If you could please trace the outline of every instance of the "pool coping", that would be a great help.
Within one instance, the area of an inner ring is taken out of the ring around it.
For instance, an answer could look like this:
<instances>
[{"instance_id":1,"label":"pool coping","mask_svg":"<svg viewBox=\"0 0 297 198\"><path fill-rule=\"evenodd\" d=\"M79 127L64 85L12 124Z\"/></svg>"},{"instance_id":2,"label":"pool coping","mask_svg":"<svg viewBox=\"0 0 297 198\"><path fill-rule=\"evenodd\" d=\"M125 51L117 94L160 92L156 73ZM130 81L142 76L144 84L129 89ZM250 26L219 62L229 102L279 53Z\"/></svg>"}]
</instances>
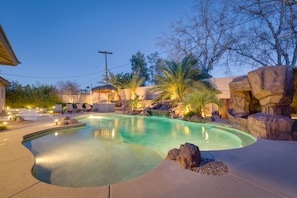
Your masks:
<instances>
[{"instance_id":1,"label":"pool coping","mask_svg":"<svg viewBox=\"0 0 297 198\"><path fill-rule=\"evenodd\" d=\"M86 126L86 123L74 123L76 124L72 124L62 125L55 126L52 128L50 128L38 131L24 135L23 138L25 140L32 137L44 134L50 132L52 132L54 130L59 130L71 128Z\"/></svg>"},{"instance_id":2,"label":"pool coping","mask_svg":"<svg viewBox=\"0 0 297 198\"><path fill-rule=\"evenodd\" d=\"M297 193L297 173L296 169L297 165L297 142L285 141L276 141L257 139L256 143L243 148L223 151L202 152L213 156L216 160L221 161L228 165L229 169L228 173L222 176L208 176L182 169L181 167L174 162L169 160L164 160L158 167L142 176L125 182L108 186L83 188L64 187L47 184L39 181L32 176L31 171L34 161L34 155L22 145L23 137L29 134L61 128L53 123L53 117L38 120L26 127L5 132L0 132L0 197L192 197L195 195L205 197L232 197L236 196L247 197L296 197Z\"/></svg>"}]
</instances>

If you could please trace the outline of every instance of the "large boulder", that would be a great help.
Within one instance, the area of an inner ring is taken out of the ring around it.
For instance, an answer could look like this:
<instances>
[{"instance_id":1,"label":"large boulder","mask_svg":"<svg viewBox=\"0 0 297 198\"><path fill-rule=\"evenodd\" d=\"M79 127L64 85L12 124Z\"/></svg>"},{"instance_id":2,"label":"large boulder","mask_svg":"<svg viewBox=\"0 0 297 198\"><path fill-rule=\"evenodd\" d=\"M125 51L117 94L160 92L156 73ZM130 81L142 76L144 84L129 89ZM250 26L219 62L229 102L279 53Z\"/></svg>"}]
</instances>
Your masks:
<instances>
[{"instance_id":1,"label":"large boulder","mask_svg":"<svg viewBox=\"0 0 297 198\"><path fill-rule=\"evenodd\" d=\"M184 168L186 169L190 169L194 167L198 167L201 161L201 154L199 149L196 145L189 143L185 143L184 145L180 145L180 148L178 149L173 149L168 152L167 159L174 160L178 163Z\"/></svg>"},{"instance_id":2,"label":"large boulder","mask_svg":"<svg viewBox=\"0 0 297 198\"><path fill-rule=\"evenodd\" d=\"M297 110L297 94L295 94L295 90L297 87L297 79L295 80L297 76L297 71L296 67L276 66L266 66L250 72L249 71L248 76L244 76L236 78L229 84L233 109L228 112L228 117L232 126L248 132L256 137L268 139L281 140L287 140L296 139L295 129L292 128L295 121L291 119L291 110Z\"/></svg>"},{"instance_id":3,"label":"large boulder","mask_svg":"<svg viewBox=\"0 0 297 198\"><path fill-rule=\"evenodd\" d=\"M250 93L251 89L247 76L242 76L236 78L229 84L231 96L231 99L233 103L233 109L232 114L236 117L244 117L246 118L249 114L250 113L249 109L251 101Z\"/></svg>"},{"instance_id":4,"label":"large boulder","mask_svg":"<svg viewBox=\"0 0 297 198\"><path fill-rule=\"evenodd\" d=\"M61 118L60 118L58 122L58 125L65 125L76 124L79 122L75 119L71 119L69 116L65 116Z\"/></svg>"},{"instance_id":5,"label":"large boulder","mask_svg":"<svg viewBox=\"0 0 297 198\"><path fill-rule=\"evenodd\" d=\"M172 149L168 152L167 159L174 160L176 160L180 153L180 150L175 148L173 149Z\"/></svg>"},{"instance_id":6,"label":"large boulder","mask_svg":"<svg viewBox=\"0 0 297 198\"><path fill-rule=\"evenodd\" d=\"M273 115L262 113L258 113L252 115L248 117L247 126L249 131L253 136L266 139L279 140L292 140L293 138L292 128L294 124L295 121L287 117L280 115Z\"/></svg>"},{"instance_id":7,"label":"large boulder","mask_svg":"<svg viewBox=\"0 0 297 198\"><path fill-rule=\"evenodd\" d=\"M70 119L68 122L68 124L77 124L79 122L75 119Z\"/></svg>"},{"instance_id":8,"label":"large boulder","mask_svg":"<svg viewBox=\"0 0 297 198\"><path fill-rule=\"evenodd\" d=\"M229 86L231 90L236 91L242 92L243 91L251 91L251 87L247 76L241 76L236 78L235 78L230 82Z\"/></svg>"},{"instance_id":9,"label":"large boulder","mask_svg":"<svg viewBox=\"0 0 297 198\"><path fill-rule=\"evenodd\" d=\"M248 78L251 88L252 94L255 98L259 100L262 108L262 113L265 113L277 115L282 115L290 117L290 106L295 91L294 82L294 75L292 67L280 66L271 66L267 67L263 67L248 73Z\"/></svg>"},{"instance_id":10,"label":"large boulder","mask_svg":"<svg viewBox=\"0 0 297 198\"><path fill-rule=\"evenodd\" d=\"M231 94L231 98L234 103L233 104L233 111L232 113L237 117L247 117L249 114L249 108L251 101L250 97L248 92L241 92L233 91L232 89Z\"/></svg>"},{"instance_id":11,"label":"large boulder","mask_svg":"<svg viewBox=\"0 0 297 198\"><path fill-rule=\"evenodd\" d=\"M234 114L233 116L232 109L229 109L228 112L228 118L232 127L236 128L240 130L248 132L247 122L247 118L237 117L236 118Z\"/></svg>"}]
</instances>

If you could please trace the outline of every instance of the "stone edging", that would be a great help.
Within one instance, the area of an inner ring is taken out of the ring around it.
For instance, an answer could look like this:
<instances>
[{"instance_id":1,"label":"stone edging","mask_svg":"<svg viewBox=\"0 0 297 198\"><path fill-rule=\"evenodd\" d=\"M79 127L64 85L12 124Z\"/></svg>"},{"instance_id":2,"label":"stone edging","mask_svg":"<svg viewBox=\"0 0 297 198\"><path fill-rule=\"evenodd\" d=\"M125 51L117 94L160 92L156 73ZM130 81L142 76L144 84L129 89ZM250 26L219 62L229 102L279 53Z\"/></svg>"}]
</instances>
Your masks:
<instances>
[{"instance_id":1,"label":"stone edging","mask_svg":"<svg viewBox=\"0 0 297 198\"><path fill-rule=\"evenodd\" d=\"M24 140L28 138L30 138L34 136L46 133L54 130L58 130L72 128L77 127L86 126L86 123L77 123L75 124L65 125L52 127L47 129L42 130L28 134L23 136L23 138Z\"/></svg>"}]
</instances>

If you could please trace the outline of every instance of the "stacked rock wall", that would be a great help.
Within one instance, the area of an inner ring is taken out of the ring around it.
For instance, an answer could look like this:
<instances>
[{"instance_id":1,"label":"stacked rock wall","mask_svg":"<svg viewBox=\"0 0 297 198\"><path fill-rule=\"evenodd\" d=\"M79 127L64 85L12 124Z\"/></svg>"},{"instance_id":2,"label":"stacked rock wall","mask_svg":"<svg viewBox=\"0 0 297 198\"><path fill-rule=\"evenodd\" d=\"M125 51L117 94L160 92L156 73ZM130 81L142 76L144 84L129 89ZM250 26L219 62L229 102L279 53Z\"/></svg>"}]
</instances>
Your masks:
<instances>
[{"instance_id":1,"label":"stacked rock wall","mask_svg":"<svg viewBox=\"0 0 297 198\"><path fill-rule=\"evenodd\" d=\"M230 89L231 97L234 109L228 111L230 123L235 127L248 132L257 137L269 139L292 140L294 136L293 131L295 121L291 119L291 105L293 97L295 93L295 88L297 83L294 82L294 77L296 68L283 66L266 66L253 71L249 72L247 76L242 76L233 80L229 85Z\"/></svg>"}]
</instances>

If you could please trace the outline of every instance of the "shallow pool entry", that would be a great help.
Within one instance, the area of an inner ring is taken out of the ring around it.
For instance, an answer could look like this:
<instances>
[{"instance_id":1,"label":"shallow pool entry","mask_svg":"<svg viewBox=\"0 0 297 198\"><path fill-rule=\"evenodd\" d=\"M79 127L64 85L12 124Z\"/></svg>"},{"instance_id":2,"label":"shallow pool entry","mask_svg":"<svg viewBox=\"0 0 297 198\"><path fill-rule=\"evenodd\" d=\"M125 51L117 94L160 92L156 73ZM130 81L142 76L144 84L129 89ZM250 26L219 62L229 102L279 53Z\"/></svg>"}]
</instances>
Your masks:
<instances>
[{"instance_id":1,"label":"shallow pool entry","mask_svg":"<svg viewBox=\"0 0 297 198\"><path fill-rule=\"evenodd\" d=\"M88 187L108 185L126 181L142 175L158 166L166 156L168 151L173 148L177 148L186 142L190 142L199 146L200 150L222 150L240 148L254 143L256 139L249 135L234 129L208 124L200 124L165 118L155 117L131 116L116 114L101 114L98 116L91 116L80 119L80 122L86 122L87 126L83 127L53 131L43 136L26 139L23 143L35 156L36 163L33 169L33 173L36 178L44 182L56 185L78 187Z\"/></svg>"}]
</instances>

